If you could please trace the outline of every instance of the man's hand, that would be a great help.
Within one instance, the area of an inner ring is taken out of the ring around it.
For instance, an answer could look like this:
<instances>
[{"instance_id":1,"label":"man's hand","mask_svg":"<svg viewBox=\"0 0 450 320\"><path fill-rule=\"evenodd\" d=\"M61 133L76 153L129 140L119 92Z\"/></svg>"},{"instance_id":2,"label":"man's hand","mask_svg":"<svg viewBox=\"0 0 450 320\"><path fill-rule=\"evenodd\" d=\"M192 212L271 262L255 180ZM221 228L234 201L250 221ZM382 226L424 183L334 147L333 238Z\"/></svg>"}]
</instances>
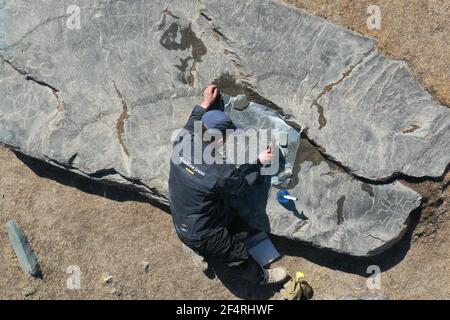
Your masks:
<instances>
[{"instance_id":1,"label":"man's hand","mask_svg":"<svg viewBox=\"0 0 450 320\"><path fill-rule=\"evenodd\" d=\"M268 146L266 150L265 150L259 154L258 159L264 166L272 161L274 156L273 155L274 144L272 141L272 144Z\"/></svg>"},{"instance_id":2,"label":"man's hand","mask_svg":"<svg viewBox=\"0 0 450 320\"><path fill-rule=\"evenodd\" d=\"M201 107L205 108L203 109L207 109L209 108L214 104L216 100L219 95L219 90L216 85L212 85L207 86L203 94L203 100L201 104Z\"/></svg>"}]
</instances>

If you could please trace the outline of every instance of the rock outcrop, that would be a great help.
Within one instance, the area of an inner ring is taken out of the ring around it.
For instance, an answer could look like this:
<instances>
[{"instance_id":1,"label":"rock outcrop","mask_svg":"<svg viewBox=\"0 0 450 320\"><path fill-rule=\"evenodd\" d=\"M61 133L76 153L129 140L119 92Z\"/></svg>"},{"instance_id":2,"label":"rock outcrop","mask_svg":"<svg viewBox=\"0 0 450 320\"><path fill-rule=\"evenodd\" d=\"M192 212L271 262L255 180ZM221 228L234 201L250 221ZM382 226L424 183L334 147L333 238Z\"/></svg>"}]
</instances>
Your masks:
<instances>
[{"instance_id":1,"label":"rock outcrop","mask_svg":"<svg viewBox=\"0 0 450 320\"><path fill-rule=\"evenodd\" d=\"M308 137L324 149L324 153L358 176L372 180L385 181L400 174L415 177L439 177L443 175L450 160L450 110L433 101L428 93L423 90L413 78L404 62L387 59L374 50L375 41L330 23L323 19L270 0L237 2L229 1L225 3L216 0L207 2L202 12L207 17L243 81L260 95L282 107L284 112L308 129Z\"/></svg>"},{"instance_id":2,"label":"rock outcrop","mask_svg":"<svg viewBox=\"0 0 450 320\"><path fill-rule=\"evenodd\" d=\"M43 1L5 0L0 6L0 143L27 155L106 183L119 184L167 205L168 163L173 132L184 124L193 104L198 103L203 87L214 80L224 92L233 95L244 93L252 100L277 111L293 128L305 127L305 139L301 140L293 168L294 175L289 187L301 200L296 208L283 208L274 199L275 188L261 180L257 196L266 195L267 201L248 202L241 210L252 224L274 233L353 255L369 255L379 252L395 242L405 230L409 213L420 205L420 195L394 180L398 175L416 177L439 177L450 163L450 110L434 102L416 83L403 62L389 60L376 52L373 40L276 1L146 1L78 1L75 7L71 1Z\"/></svg>"},{"instance_id":3,"label":"rock outcrop","mask_svg":"<svg viewBox=\"0 0 450 320\"><path fill-rule=\"evenodd\" d=\"M289 133L289 147L282 158L284 160L276 174L283 170L287 166L293 166L293 175L287 185L277 186L273 184L273 179L270 175L261 176L252 188L245 194L232 199L233 205L252 227L279 235L311 243L316 246L354 255L372 255L380 252L400 238L404 233L410 212L419 207L421 198L419 194L397 182L379 185L370 184L359 180L345 172L342 168L324 158L317 149L305 139L298 140L295 130L279 123L279 118L272 110L265 110L265 107L251 103L249 107L243 111L238 111L227 105L225 108L237 126L264 129L275 129ZM286 188L300 201L281 204L277 201L276 194L281 188Z\"/></svg>"}]
</instances>

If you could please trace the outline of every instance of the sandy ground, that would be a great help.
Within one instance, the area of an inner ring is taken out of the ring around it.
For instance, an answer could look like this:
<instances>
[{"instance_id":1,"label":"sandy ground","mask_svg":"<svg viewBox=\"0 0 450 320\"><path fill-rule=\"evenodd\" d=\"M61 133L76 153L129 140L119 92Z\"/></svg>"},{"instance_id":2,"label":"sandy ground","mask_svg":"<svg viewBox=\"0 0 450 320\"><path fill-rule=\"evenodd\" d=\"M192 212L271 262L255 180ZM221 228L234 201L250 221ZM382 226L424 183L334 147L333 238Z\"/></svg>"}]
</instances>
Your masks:
<instances>
[{"instance_id":1,"label":"sandy ground","mask_svg":"<svg viewBox=\"0 0 450 320\"><path fill-rule=\"evenodd\" d=\"M218 268L215 278L209 279L193 265L189 256L182 249L173 229L170 216L160 209L138 198L132 198L119 190L101 185L16 155L10 151L0 147L0 222L2 226L10 219L16 219L27 234L38 256L44 275L44 279L33 279L23 274L8 240L4 227L0 229L0 299L183 299L279 298L278 287L256 287L239 281L234 274ZM450 249L449 189L450 173L441 182L404 182L424 195L424 203L422 210L413 214L412 227L396 246L379 256L368 259L352 258L275 237L274 242L284 256L276 265L284 265L290 272L303 271L315 291L314 299L335 299L346 295L361 296L376 296L385 294L394 299L450 299ZM291 1L313 13L357 31L380 39L379 48L385 54L406 60L415 76L435 98L448 105L450 100L448 26L450 10L448 1L378 1L383 13L382 30L368 32L366 24L366 8L372 1L319 1ZM367 267L378 264L382 271L380 289L369 290L366 284L368 275ZM81 290L67 289L67 267L77 265L81 271ZM112 281L106 284L103 279L111 275ZM143 261L148 262L149 270L145 272Z\"/></svg>"}]
</instances>

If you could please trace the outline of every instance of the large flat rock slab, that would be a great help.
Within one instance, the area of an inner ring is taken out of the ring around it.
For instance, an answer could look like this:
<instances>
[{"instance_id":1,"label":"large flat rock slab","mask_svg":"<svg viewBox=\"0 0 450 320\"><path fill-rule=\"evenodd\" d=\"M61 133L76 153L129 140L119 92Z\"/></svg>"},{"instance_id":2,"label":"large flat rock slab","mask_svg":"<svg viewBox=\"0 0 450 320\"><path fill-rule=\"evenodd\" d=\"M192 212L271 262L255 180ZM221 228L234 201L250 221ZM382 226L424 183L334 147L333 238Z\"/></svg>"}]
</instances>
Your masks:
<instances>
[{"instance_id":1,"label":"large flat rock slab","mask_svg":"<svg viewBox=\"0 0 450 320\"><path fill-rule=\"evenodd\" d=\"M431 96L416 83L404 62L390 60L377 53L374 47L375 41L303 11L270 0L237 2L233 1L214 1L204 1L203 13L210 19L211 28L217 31L218 36L243 81L262 96L280 106L301 125L308 129L308 137L322 147L326 155L338 162L358 176L373 180L387 180L399 174L417 177L441 177L450 163L450 109L433 102Z\"/></svg>"},{"instance_id":2,"label":"large flat rock slab","mask_svg":"<svg viewBox=\"0 0 450 320\"><path fill-rule=\"evenodd\" d=\"M303 140L298 151L290 143L287 157L294 170L290 188L300 199L295 214L273 201L276 188L264 180L257 196L266 196L267 203L255 197L242 211L254 225L273 233L352 255L367 255L379 252L399 239L405 229L409 213L420 205L420 195L398 183L365 184L340 168L371 181L390 178L399 173L415 176L439 176L448 164L449 123L448 110L435 103L421 90L402 63L389 60L377 54L374 48L375 41L297 9L272 1L135 1L79 1L81 29L69 28L67 8L74 2L50 0L43 1L5 0L0 6L0 143L30 156L93 179L129 188L163 204L167 204L167 184L171 143L174 132L184 124L194 104L199 102L203 88L214 79L226 93L246 92L259 99L260 110L235 119L249 123L267 116L268 122L257 122L256 127L272 125L294 130L265 106L269 106L307 129L306 135L321 147L326 156L342 166L331 163Z\"/></svg>"},{"instance_id":3,"label":"large flat rock slab","mask_svg":"<svg viewBox=\"0 0 450 320\"><path fill-rule=\"evenodd\" d=\"M253 133L253 128L260 130L270 130L275 137L280 132L284 132L288 135L289 145L283 153L278 170L270 174L260 176L254 187L247 192L232 199L233 206L252 227L286 237L311 243L316 246L360 256L374 255L393 245L405 232L408 224L410 212L418 208L421 202L421 195L397 182L379 185L370 184L359 180L345 172L342 168L325 159L318 150L305 139L299 140L299 132L282 121L277 113L261 105L252 103L242 111L234 109L232 100L225 107L225 111L230 115L236 125L245 128L250 128L249 133ZM276 198L277 191L287 189L300 200L281 205ZM283 171L285 167L292 168L292 175L288 184L274 185L273 177Z\"/></svg>"}]
</instances>

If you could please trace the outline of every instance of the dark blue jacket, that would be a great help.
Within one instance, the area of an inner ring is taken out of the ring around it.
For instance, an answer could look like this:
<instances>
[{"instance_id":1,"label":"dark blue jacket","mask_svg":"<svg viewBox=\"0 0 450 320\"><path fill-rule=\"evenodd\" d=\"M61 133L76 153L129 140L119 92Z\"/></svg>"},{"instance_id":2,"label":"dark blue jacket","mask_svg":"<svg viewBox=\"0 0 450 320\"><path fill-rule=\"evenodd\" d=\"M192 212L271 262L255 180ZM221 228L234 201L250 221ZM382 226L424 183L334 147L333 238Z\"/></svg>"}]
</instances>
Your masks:
<instances>
[{"instance_id":1,"label":"dark blue jacket","mask_svg":"<svg viewBox=\"0 0 450 320\"><path fill-rule=\"evenodd\" d=\"M202 138L194 135L194 121L200 121L206 110L199 106L195 106L184 128L190 135L179 135L174 144L174 148L182 149L181 146L191 147L190 156L177 151L176 159L180 162L176 164L171 156L169 179L169 201L174 224L178 234L186 239L200 240L227 226L233 218L233 212L227 200L230 196L242 195L257 178L259 174L260 163L242 165L238 168L233 164L207 164L193 160L194 150L194 140ZM206 144L200 142L203 150Z\"/></svg>"}]
</instances>

